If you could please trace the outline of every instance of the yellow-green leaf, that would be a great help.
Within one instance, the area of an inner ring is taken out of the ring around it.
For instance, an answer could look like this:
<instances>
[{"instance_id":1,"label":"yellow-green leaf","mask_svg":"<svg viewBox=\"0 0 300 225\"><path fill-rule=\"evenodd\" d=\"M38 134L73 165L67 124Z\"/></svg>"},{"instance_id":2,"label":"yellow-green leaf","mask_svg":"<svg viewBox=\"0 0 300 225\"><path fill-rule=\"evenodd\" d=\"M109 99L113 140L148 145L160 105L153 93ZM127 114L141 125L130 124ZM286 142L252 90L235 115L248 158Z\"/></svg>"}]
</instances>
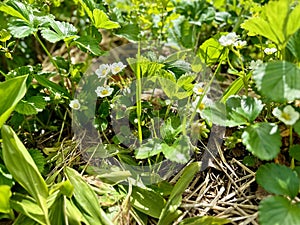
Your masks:
<instances>
[{"instance_id":1,"label":"yellow-green leaf","mask_svg":"<svg viewBox=\"0 0 300 225\"><path fill-rule=\"evenodd\" d=\"M118 28L121 26L116 22L111 21L108 17L102 10L98 9L94 9L93 12L94 23L95 27L99 29L99 28L110 29Z\"/></svg>"}]
</instances>

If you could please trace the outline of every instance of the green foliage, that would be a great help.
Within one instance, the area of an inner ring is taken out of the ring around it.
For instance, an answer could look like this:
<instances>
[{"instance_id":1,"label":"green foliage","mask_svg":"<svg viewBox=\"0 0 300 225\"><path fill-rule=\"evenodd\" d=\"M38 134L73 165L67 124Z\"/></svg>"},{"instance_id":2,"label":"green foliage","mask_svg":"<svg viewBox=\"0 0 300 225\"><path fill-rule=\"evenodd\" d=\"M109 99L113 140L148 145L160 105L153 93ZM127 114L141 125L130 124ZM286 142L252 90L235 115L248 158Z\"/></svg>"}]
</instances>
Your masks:
<instances>
[{"instance_id":1,"label":"green foliage","mask_svg":"<svg viewBox=\"0 0 300 225\"><path fill-rule=\"evenodd\" d=\"M221 225L230 223L230 221L229 219L221 218L210 216L201 216L203 217L198 217L188 218L181 221L179 225Z\"/></svg>"},{"instance_id":2,"label":"green foliage","mask_svg":"<svg viewBox=\"0 0 300 225\"><path fill-rule=\"evenodd\" d=\"M289 200L281 196L273 196L265 199L261 201L261 203L259 207L259 220L261 225L292 225L296 225L300 223L300 219L299 215L300 211L300 207L299 203L293 203Z\"/></svg>"},{"instance_id":3,"label":"green foliage","mask_svg":"<svg viewBox=\"0 0 300 225\"><path fill-rule=\"evenodd\" d=\"M11 191L10 186L6 185L0 185L0 213L4 213L7 214L11 212L10 205L9 201L11 196L12 196L12 192Z\"/></svg>"},{"instance_id":4,"label":"green foliage","mask_svg":"<svg viewBox=\"0 0 300 225\"><path fill-rule=\"evenodd\" d=\"M284 48L291 35L295 33L300 27L300 25L296 21L300 20L299 14L300 16L300 5L296 5L295 7L292 7L292 1L288 0L281 1L272 1L265 5L262 9L262 11L259 17L255 17L251 18L243 23L241 27L248 31L248 35L251 36L260 35L265 37L272 41L276 44Z\"/></svg>"},{"instance_id":5,"label":"green foliage","mask_svg":"<svg viewBox=\"0 0 300 225\"><path fill-rule=\"evenodd\" d=\"M243 143L250 152L254 155L263 160L269 160L273 159L277 156L280 151L281 141L281 137L279 132L278 127L268 123L258 123L248 127L243 133L242 135L242 139Z\"/></svg>"},{"instance_id":6,"label":"green foliage","mask_svg":"<svg viewBox=\"0 0 300 225\"><path fill-rule=\"evenodd\" d=\"M21 76L23 77L19 77L0 83L0 94L2 99L0 103L0 127L3 127L2 126L9 117L12 112L19 101L22 99L26 92L26 82L27 76Z\"/></svg>"},{"instance_id":7,"label":"green foliage","mask_svg":"<svg viewBox=\"0 0 300 225\"><path fill-rule=\"evenodd\" d=\"M299 179L297 178L297 174L294 172L289 168L285 166L272 163L269 164L266 164L261 166L258 170L256 174L256 179L258 183L259 184L266 190L271 193L279 195L289 196L293 198L298 194L299 190ZM270 174L272 174L271 178Z\"/></svg>"}]
</instances>

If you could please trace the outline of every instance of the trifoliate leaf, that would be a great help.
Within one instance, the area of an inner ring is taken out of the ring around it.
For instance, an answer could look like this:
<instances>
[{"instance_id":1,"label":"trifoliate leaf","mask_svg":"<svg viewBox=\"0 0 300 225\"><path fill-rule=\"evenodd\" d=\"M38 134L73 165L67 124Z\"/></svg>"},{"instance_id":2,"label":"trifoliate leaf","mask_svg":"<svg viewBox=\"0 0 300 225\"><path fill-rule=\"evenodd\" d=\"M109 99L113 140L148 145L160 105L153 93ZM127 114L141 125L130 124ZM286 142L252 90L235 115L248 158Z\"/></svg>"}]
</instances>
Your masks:
<instances>
[{"instance_id":1,"label":"trifoliate leaf","mask_svg":"<svg viewBox=\"0 0 300 225\"><path fill-rule=\"evenodd\" d=\"M102 10L98 9L94 9L93 12L94 24L96 28L111 29L118 28L121 26L116 22L111 21L108 17Z\"/></svg>"},{"instance_id":2,"label":"trifoliate leaf","mask_svg":"<svg viewBox=\"0 0 300 225\"><path fill-rule=\"evenodd\" d=\"M92 38L88 36L84 36L86 37L81 37L77 39L76 40L75 42L78 47L82 50L86 52L86 51L91 53L96 56L100 56L104 54L105 52L100 48L99 43L99 42Z\"/></svg>"},{"instance_id":3,"label":"trifoliate leaf","mask_svg":"<svg viewBox=\"0 0 300 225\"><path fill-rule=\"evenodd\" d=\"M273 125L268 123L257 123L246 128L242 135L242 141L245 146L246 146L247 150L257 157L262 160L269 160L273 159L277 156L280 151L281 141L281 137L277 125Z\"/></svg>"},{"instance_id":4,"label":"trifoliate leaf","mask_svg":"<svg viewBox=\"0 0 300 225\"><path fill-rule=\"evenodd\" d=\"M273 163L269 163L264 165L263 165L257 170L256 175L256 180L258 184L262 186L265 190L271 193L279 195L285 195L289 196L293 198L298 194L299 190L299 180L296 173L290 168L284 165L281 165Z\"/></svg>"},{"instance_id":5,"label":"trifoliate leaf","mask_svg":"<svg viewBox=\"0 0 300 225\"><path fill-rule=\"evenodd\" d=\"M256 69L255 69L253 73L253 77L256 83L257 87L261 94L276 102L281 102L292 101L299 98L300 94L300 71L296 65L292 63L284 61L275 61L267 63L261 65Z\"/></svg>"},{"instance_id":6,"label":"trifoliate leaf","mask_svg":"<svg viewBox=\"0 0 300 225\"><path fill-rule=\"evenodd\" d=\"M293 203L289 200L288 199L281 196L272 196L262 200L259 206L259 221L261 225L299 225L300 223L300 207L299 203L295 204Z\"/></svg>"}]
</instances>

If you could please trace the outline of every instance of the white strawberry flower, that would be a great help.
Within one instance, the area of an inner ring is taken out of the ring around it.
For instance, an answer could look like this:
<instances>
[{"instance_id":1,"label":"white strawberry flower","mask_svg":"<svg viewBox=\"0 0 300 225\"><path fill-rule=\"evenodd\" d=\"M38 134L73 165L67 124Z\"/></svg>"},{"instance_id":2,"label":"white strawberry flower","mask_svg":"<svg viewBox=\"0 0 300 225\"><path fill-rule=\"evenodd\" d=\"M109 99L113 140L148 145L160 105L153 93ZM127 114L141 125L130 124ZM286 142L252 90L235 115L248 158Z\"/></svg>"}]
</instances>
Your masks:
<instances>
[{"instance_id":1,"label":"white strawberry flower","mask_svg":"<svg viewBox=\"0 0 300 225\"><path fill-rule=\"evenodd\" d=\"M233 44L236 48L240 49L247 45L247 42L245 41L238 40Z\"/></svg>"},{"instance_id":2,"label":"white strawberry flower","mask_svg":"<svg viewBox=\"0 0 300 225\"><path fill-rule=\"evenodd\" d=\"M220 40L219 38L219 43L223 46L225 47L233 45L238 39L238 35L234 32L230 32L232 33L229 33L226 35L221 36Z\"/></svg>"},{"instance_id":3,"label":"white strawberry flower","mask_svg":"<svg viewBox=\"0 0 300 225\"><path fill-rule=\"evenodd\" d=\"M195 84L193 88L193 92L197 95L201 95L204 94L205 88L205 84L202 82Z\"/></svg>"},{"instance_id":4,"label":"white strawberry flower","mask_svg":"<svg viewBox=\"0 0 300 225\"><path fill-rule=\"evenodd\" d=\"M79 110L81 106L81 104L80 104L78 99L73 99L75 100L71 100L69 105L72 109L77 110Z\"/></svg>"},{"instance_id":5,"label":"white strawberry flower","mask_svg":"<svg viewBox=\"0 0 300 225\"><path fill-rule=\"evenodd\" d=\"M265 54L270 55L278 51L277 50L276 48L265 48L264 50Z\"/></svg>"},{"instance_id":6,"label":"white strawberry flower","mask_svg":"<svg viewBox=\"0 0 300 225\"><path fill-rule=\"evenodd\" d=\"M262 63L263 65L263 61L259 60L254 61L253 59L250 63L249 68L249 69L254 70L260 66Z\"/></svg>"},{"instance_id":7,"label":"white strawberry flower","mask_svg":"<svg viewBox=\"0 0 300 225\"><path fill-rule=\"evenodd\" d=\"M295 124L297 120L298 120L300 116L299 112L296 111L291 105L287 105L283 110L281 110L278 108L277 107L273 109L272 114L276 117L281 121L287 125L291 125Z\"/></svg>"},{"instance_id":8,"label":"white strawberry flower","mask_svg":"<svg viewBox=\"0 0 300 225\"><path fill-rule=\"evenodd\" d=\"M101 64L98 69L97 68L95 72L98 77L98 78L102 78L106 77L109 73L111 69L110 66L111 65L105 64Z\"/></svg>"},{"instance_id":9,"label":"white strawberry flower","mask_svg":"<svg viewBox=\"0 0 300 225\"><path fill-rule=\"evenodd\" d=\"M117 74L123 70L126 66L127 65L125 65L121 62L116 63L111 64L111 66L110 66L112 74L116 75Z\"/></svg>"},{"instance_id":10,"label":"white strawberry flower","mask_svg":"<svg viewBox=\"0 0 300 225\"><path fill-rule=\"evenodd\" d=\"M111 95L114 89L109 87L110 86L98 86L96 90L95 91L98 97L102 97L100 98L106 97Z\"/></svg>"},{"instance_id":11,"label":"white strawberry flower","mask_svg":"<svg viewBox=\"0 0 300 225\"><path fill-rule=\"evenodd\" d=\"M197 96L195 100L195 101L192 102L192 106L193 110L197 110L195 111L201 114L203 110L207 107L212 105L213 103L213 101L207 97L205 95L203 98L200 104L197 103L200 101L201 97L199 96Z\"/></svg>"}]
</instances>

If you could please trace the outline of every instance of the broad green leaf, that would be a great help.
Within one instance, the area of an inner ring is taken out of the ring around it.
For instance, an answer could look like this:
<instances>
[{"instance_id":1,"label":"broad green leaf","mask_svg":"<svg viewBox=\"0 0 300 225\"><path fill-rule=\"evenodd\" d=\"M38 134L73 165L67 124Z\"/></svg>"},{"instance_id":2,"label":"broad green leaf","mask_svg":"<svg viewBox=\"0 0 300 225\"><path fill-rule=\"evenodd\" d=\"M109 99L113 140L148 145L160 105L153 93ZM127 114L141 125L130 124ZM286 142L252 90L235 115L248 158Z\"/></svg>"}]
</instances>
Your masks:
<instances>
[{"instance_id":1,"label":"broad green leaf","mask_svg":"<svg viewBox=\"0 0 300 225\"><path fill-rule=\"evenodd\" d=\"M181 135L174 143L172 146L168 146L167 144L163 144L162 147L163 150L162 151L166 158L174 162L180 163L182 164L186 163L190 160L191 156L191 147L189 138L187 136Z\"/></svg>"},{"instance_id":2,"label":"broad green leaf","mask_svg":"<svg viewBox=\"0 0 300 225\"><path fill-rule=\"evenodd\" d=\"M25 5L22 3L18 1L9 1L9 5L4 3L0 3L0 11L2 11L14 17L16 17L25 21L29 22L29 12Z\"/></svg>"},{"instance_id":3,"label":"broad green leaf","mask_svg":"<svg viewBox=\"0 0 300 225\"><path fill-rule=\"evenodd\" d=\"M201 166L201 162L194 162L185 167L184 169L181 176L177 182L176 183L166 204L166 205L162 211L159 220L158 225L167 225L172 224L173 221L178 218L180 214L180 210L177 210L181 203L182 197L182 195L188 186L189 184L193 179L196 173L200 170Z\"/></svg>"},{"instance_id":4,"label":"broad green leaf","mask_svg":"<svg viewBox=\"0 0 300 225\"><path fill-rule=\"evenodd\" d=\"M296 22L300 19L300 4L292 8L290 4L292 1L271 1L263 7L262 14L258 17L254 17L247 20L241 25L244 29L248 30L248 35L250 36L261 35L267 38L275 43L279 45L284 45L288 40L288 38L300 28L300 24Z\"/></svg>"},{"instance_id":5,"label":"broad green leaf","mask_svg":"<svg viewBox=\"0 0 300 225\"><path fill-rule=\"evenodd\" d=\"M16 211L20 213L34 221L35 221L39 224L46 224L44 213L35 200L27 195L23 195L18 193L15 193L12 197L10 203L12 208Z\"/></svg>"},{"instance_id":6,"label":"broad green leaf","mask_svg":"<svg viewBox=\"0 0 300 225\"><path fill-rule=\"evenodd\" d=\"M48 196L48 189L46 184L43 178L39 172L37 167L34 162L27 150L23 144L19 139L13 130L9 126L5 125L2 128L1 132L3 140L3 148L2 152L3 156L3 160L8 170L12 175L17 182L34 198L43 211L45 215L44 214L46 222L48 219L47 207L46 200Z\"/></svg>"},{"instance_id":7,"label":"broad green leaf","mask_svg":"<svg viewBox=\"0 0 300 225\"><path fill-rule=\"evenodd\" d=\"M292 35L288 42L286 47L290 52L297 60L298 61L300 61L300 30L299 30L293 35Z\"/></svg>"},{"instance_id":8,"label":"broad green leaf","mask_svg":"<svg viewBox=\"0 0 300 225\"><path fill-rule=\"evenodd\" d=\"M293 203L289 200L281 196L272 196L262 200L259 206L259 221L261 225L299 225L300 223L300 207L299 203L295 204Z\"/></svg>"},{"instance_id":9,"label":"broad green leaf","mask_svg":"<svg viewBox=\"0 0 300 225\"><path fill-rule=\"evenodd\" d=\"M234 126L251 123L255 120L262 110L264 105L262 104L261 100L259 100L254 97L248 97L244 96L240 97L241 96L231 95L227 100L225 104L217 102L206 108L202 111L202 117L217 125L233 127Z\"/></svg>"},{"instance_id":10,"label":"broad green leaf","mask_svg":"<svg viewBox=\"0 0 300 225\"><path fill-rule=\"evenodd\" d=\"M264 106L264 104L262 104L262 101L257 99L258 98L248 96L244 96L240 97L235 95L236 96L231 96L226 102L227 111L229 114L230 118L237 120L237 118L239 118L243 121L248 122L252 122L255 120L262 110Z\"/></svg>"},{"instance_id":11,"label":"broad green leaf","mask_svg":"<svg viewBox=\"0 0 300 225\"><path fill-rule=\"evenodd\" d=\"M102 50L99 45L99 42L93 38L89 36L83 36L85 37L81 37L75 40L75 44L82 50L86 52L89 52L96 56L100 56L104 54L106 52Z\"/></svg>"},{"instance_id":12,"label":"broad green leaf","mask_svg":"<svg viewBox=\"0 0 300 225\"><path fill-rule=\"evenodd\" d=\"M138 25L136 24L125 24L127 25L122 25L122 27L116 30L115 33L118 36L123 37L131 41L135 42L139 40L140 29Z\"/></svg>"},{"instance_id":13,"label":"broad green leaf","mask_svg":"<svg viewBox=\"0 0 300 225\"><path fill-rule=\"evenodd\" d=\"M130 201L132 206L138 210L150 216L155 218L159 218L160 215L162 210L163 209L165 204L165 200L161 197L161 195L151 190L149 190L133 186Z\"/></svg>"},{"instance_id":14,"label":"broad green leaf","mask_svg":"<svg viewBox=\"0 0 300 225\"><path fill-rule=\"evenodd\" d=\"M78 0L78 1L82 6L85 11L92 22L94 23L93 14L93 10L94 10L96 6L95 7L95 2L92 0Z\"/></svg>"},{"instance_id":15,"label":"broad green leaf","mask_svg":"<svg viewBox=\"0 0 300 225\"><path fill-rule=\"evenodd\" d=\"M265 190L271 193L281 195L287 195L293 198L298 194L299 190L299 179L297 178L297 174L290 168L284 165L277 164L271 163L270 163L260 166L256 173L256 180L258 184L262 186Z\"/></svg>"},{"instance_id":16,"label":"broad green leaf","mask_svg":"<svg viewBox=\"0 0 300 225\"><path fill-rule=\"evenodd\" d=\"M70 181L74 187L74 200L75 204L83 213L84 211L83 215L86 221L90 224L94 224L113 225L113 224L108 218L104 211L101 208L98 201L97 197L95 193L92 189L83 179L78 172L71 168L67 167L66 166L65 171L67 177Z\"/></svg>"},{"instance_id":17,"label":"broad green leaf","mask_svg":"<svg viewBox=\"0 0 300 225\"><path fill-rule=\"evenodd\" d=\"M299 98L300 94L300 71L297 66L289 62L283 61L274 61L276 62L271 62L263 64L256 69L253 73L253 77L256 83L257 87L261 94L276 102L281 102L292 101Z\"/></svg>"},{"instance_id":18,"label":"broad green leaf","mask_svg":"<svg viewBox=\"0 0 300 225\"><path fill-rule=\"evenodd\" d=\"M7 185L0 185L0 213L10 213L11 210L10 205L10 198L12 194L11 189L10 191L11 187Z\"/></svg>"},{"instance_id":19,"label":"broad green leaf","mask_svg":"<svg viewBox=\"0 0 300 225\"><path fill-rule=\"evenodd\" d=\"M118 28L121 26L116 22L112 22L114 21L109 20L109 18L105 13L105 12L99 9L94 9L93 12L94 23L95 27L99 29L101 28L106 29L111 29Z\"/></svg>"},{"instance_id":20,"label":"broad green leaf","mask_svg":"<svg viewBox=\"0 0 300 225\"><path fill-rule=\"evenodd\" d=\"M262 122L263 123L258 123L250 126L246 128L242 135L242 141L245 146L246 146L247 150L257 157L262 160L269 160L273 159L277 156L280 151L281 141L281 137L277 125L273 125L268 123Z\"/></svg>"},{"instance_id":21,"label":"broad green leaf","mask_svg":"<svg viewBox=\"0 0 300 225\"><path fill-rule=\"evenodd\" d=\"M289 149L289 152L290 156L291 156L297 160L300 161L300 145L298 144L294 145Z\"/></svg>"},{"instance_id":22,"label":"broad green leaf","mask_svg":"<svg viewBox=\"0 0 300 225\"><path fill-rule=\"evenodd\" d=\"M8 28L11 34L16 38L23 38L28 36L32 34L38 30L37 28L33 27L33 25L28 23L24 21L19 19L15 19L9 23L9 27Z\"/></svg>"},{"instance_id":23,"label":"broad green leaf","mask_svg":"<svg viewBox=\"0 0 300 225\"><path fill-rule=\"evenodd\" d=\"M152 139L135 150L135 157L138 159L144 159L149 158L160 153L163 150L161 140L159 139L154 139L156 138Z\"/></svg>"},{"instance_id":24,"label":"broad green leaf","mask_svg":"<svg viewBox=\"0 0 300 225\"><path fill-rule=\"evenodd\" d=\"M198 51L197 55L201 58L202 62L206 63L208 65L212 65L226 58L226 54L223 53L225 53L224 48L218 41L223 34L224 33L220 33L213 36L213 37L207 40L202 44L198 50Z\"/></svg>"},{"instance_id":25,"label":"broad green leaf","mask_svg":"<svg viewBox=\"0 0 300 225\"><path fill-rule=\"evenodd\" d=\"M26 115L33 115L38 113L43 110L46 106L47 103L43 97L44 96L33 96L26 100L21 100L17 105L15 109L15 111L21 114Z\"/></svg>"},{"instance_id":26,"label":"broad green leaf","mask_svg":"<svg viewBox=\"0 0 300 225\"><path fill-rule=\"evenodd\" d=\"M72 225L82 225L81 221L82 222L85 224L87 224L87 222L82 214L78 208L68 199L66 199L66 212L68 219L69 224Z\"/></svg>"},{"instance_id":27,"label":"broad green leaf","mask_svg":"<svg viewBox=\"0 0 300 225\"><path fill-rule=\"evenodd\" d=\"M41 32L42 36L47 40L52 43L59 42L57 41L64 40L69 40L78 37L76 34L77 33L77 29L71 24L66 22L62 22L53 20L52 21L50 25L53 29L55 31L53 31L49 29L43 29Z\"/></svg>"},{"instance_id":28,"label":"broad green leaf","mask_svg":"<svg viewBox=\"0 0 300 225\"><path fill-rule=\"evenodd\" d=\"M18 102L22 99L26 92L26 82L27 76L23 76L15 78L14 78L4 82L0 83L0 94L1 98L0 105L0 129L2 126L9 117L11 113L14 109Z\"/></svg>"},{"instance_id":29,"label":"broad green leaf","mask_svg":"<svg viewBox=\"0 0 300 225\"><path fill-rule=\"evenodd\" d=\"M221 218L213 216L201 216L197 217L187 218L183 220L178 224L181 225L220 225L227 224L231 222L229 219L225 218Z\"/></svg>"}]
</instances>

